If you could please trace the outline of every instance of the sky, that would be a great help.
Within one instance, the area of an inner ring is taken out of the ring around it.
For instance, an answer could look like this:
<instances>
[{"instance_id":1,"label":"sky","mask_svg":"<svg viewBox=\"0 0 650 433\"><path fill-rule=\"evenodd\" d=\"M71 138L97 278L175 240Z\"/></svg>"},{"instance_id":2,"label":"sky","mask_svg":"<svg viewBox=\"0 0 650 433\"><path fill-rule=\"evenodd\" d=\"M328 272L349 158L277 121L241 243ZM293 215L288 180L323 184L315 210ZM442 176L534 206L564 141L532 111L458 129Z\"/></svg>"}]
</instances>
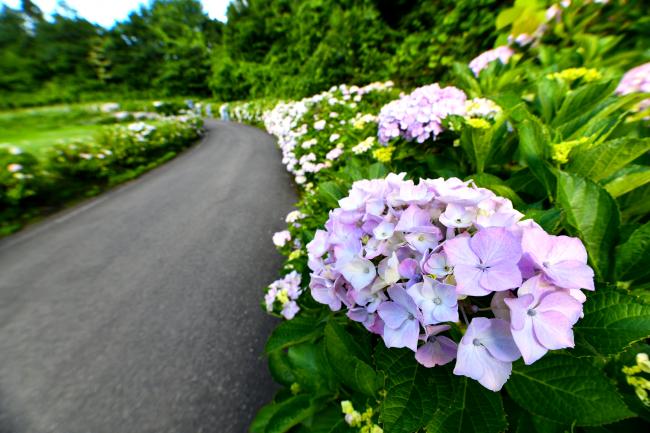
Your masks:
<instances>
[{"instance_id":1,"label":"sky","mask_svg":"<svg viewBox=\"0 0 650 433\"><path fill-rule=\"evenodd\" d=\"M91 22L99 24L105 27L111 27L116 20L119 21L125 19L131 11L138 9L141 4L147 4L149 0L66 0L67 4L77 11L79 16ZM210 17L218 20L225 21L226 9L231 0L201 0L204 9ZM56 8L58 0L32 0L42 11L46 15L51 14ZM0 0L0 4L4 4L12 8L17 8L21 4L20 0Z\"/></svg>"}]
</instances>

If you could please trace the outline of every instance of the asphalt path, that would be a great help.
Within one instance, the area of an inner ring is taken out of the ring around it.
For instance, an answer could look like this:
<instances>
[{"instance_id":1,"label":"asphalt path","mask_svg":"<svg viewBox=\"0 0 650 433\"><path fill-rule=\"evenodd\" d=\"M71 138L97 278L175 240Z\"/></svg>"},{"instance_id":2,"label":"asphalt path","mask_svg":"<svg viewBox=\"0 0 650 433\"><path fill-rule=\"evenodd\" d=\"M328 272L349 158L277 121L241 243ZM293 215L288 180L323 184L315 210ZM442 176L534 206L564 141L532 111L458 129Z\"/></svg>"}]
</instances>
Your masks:
<instances>
[{"instance_id":1,"label":"asphalt path","mask_svg":"<svg viewBox=\"0 0 650 433\"><path fill-rule=\"evenodd\" d=\"M136 180L57 215L18 234L0 241L0 433L124 433L245 432L256 410L271 398L275 389L262 354L264 343L276 321L261 310L262 288L275 278L282 261L271 242L272 233L285 227L283 220L296 198L272 137L257 129L233 123L208 121L206 138L176 159Z\"/></svg>"}]
</instances>

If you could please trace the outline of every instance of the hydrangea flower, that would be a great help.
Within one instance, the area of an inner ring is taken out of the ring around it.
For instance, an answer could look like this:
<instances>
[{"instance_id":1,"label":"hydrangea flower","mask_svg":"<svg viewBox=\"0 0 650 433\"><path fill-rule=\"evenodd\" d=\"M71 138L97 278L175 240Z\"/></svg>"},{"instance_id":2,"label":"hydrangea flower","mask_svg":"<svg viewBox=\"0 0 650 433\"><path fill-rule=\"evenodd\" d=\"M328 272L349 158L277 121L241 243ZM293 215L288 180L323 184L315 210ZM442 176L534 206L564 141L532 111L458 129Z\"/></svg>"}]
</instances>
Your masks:
<instances>
[{"instance_id":1,"label":"hydrangea flower","mask_svg":"<svg viewBox=\"0 0 650 433\"><path fill-rule=\"evenodd\" d=\"M282 230L284 231L277 232L274 234L272 239L275 246L279 248L283 247L288 242L291 240L291 235L289 231L287 230Z\"/></svg>"},{"instance_id":2,"label":"hydrangea flower","mask_svg":"<svg viewBox=\"0 0 650 433\"><path fill-rule=\"evenodd\" d=\"M503 64L507 64L510 59L514 54L514 50L508 46L504 45L484 52L469 62L469 67L477 78L480 72L488 67L491 62L498 60Z\"/></svg>"},{"instance_id":3,"label":"hydrangea flower","mask_svg":"<svg viewBox=\"0 0 650 433\"><path fill-rule=\"evenodd\" d=\"M275 281L269 285L264 299L267 312L272 313L275 309L278 303L280 307L280 313L285 319L289 320L293 319L300 309L296 301L302 293L301 285L301 276L297 271L292 271L283 278Z\"/></svg>"},{"instance_id":4,"label":"hydrangea flower","mask_svg":"<svg viewBox=\"0 0 650 433\"><path fill-rule=\"evenodd\" d=\"M330 214L323 230L318 230L307 248L311 276L309 285L313 298L335 310L345 309L347 316L382 337L387 347L406 347L413 351L418 362L428 367L449 363L456 357L455 374L468 376L495 391L501 388L509 376L512 362L523 354L526 363L534 362L548 351L572 346L572 328L582 313L582 304L586 299L580 289L593 290L593 271L589 268L584 247L578 239L548 234L532 220L522 221L523 215L514 209L510 201L472 183L458 179L422 179L416 184L401 174L390 174L384 179L362 180L354 183L349 193ZM458 345L445 334L451 324L463 318L468 328Z\"/></svg>"},{"instance_id":5,"label":"hydrangea flower","mask_svg":"<svg viewBox=\"0 0 650 433\"><path fill-rule=\"evenodd\" d=\"M623 77L616 90L616 93L620 95L626 95L632 93L650 93L650 62L636 67L628 71ZM650 107L650 98L649 98L642 101L637 108L640 112Z\"/></svg>"},{"instance_id":6,"label":"hydrangea flower","mask_svg":"<svg viewBox=\"0 0 650 433\"><path fill-rule=\"evenodd\" d=\"M378 117L378 134L380 143L385 144L392 139L402 136L407 140L415 140L421 143L430 138L434 138L443 131L442 121L450 115L465 115L465 105L467 98L464 92L457 88L452 86L442 88L436 83L415 89L413 92L389 103L382 108Z\"/></svg>"}]
</instances>

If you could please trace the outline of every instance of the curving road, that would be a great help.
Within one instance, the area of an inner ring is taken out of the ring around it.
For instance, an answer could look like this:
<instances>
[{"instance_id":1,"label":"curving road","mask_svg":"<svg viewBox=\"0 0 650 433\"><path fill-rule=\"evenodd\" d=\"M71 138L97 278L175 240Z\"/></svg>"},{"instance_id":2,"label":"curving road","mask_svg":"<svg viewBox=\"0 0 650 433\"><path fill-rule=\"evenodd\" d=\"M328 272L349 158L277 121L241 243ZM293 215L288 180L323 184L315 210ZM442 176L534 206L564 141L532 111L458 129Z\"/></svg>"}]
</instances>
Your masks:
<instances>
[{"instance_id":1,"label":"curving road","mask_svg":"<svg viewBox=\"0 0 650 433\"><path fill-rule=\"evenodd\" d=\"M208 134L201 143L164 166L128 184L56 216L17 235L0 241L0 433L125 433L244 432L257 409L272 397L274 388L261 351L275 321L261 310L262 287L275 278L282 259L271 243L271 234L284 227L283 219L296 198L272 137L254 128L231 123L207 121Z\"/></svg>"}]
</instances>

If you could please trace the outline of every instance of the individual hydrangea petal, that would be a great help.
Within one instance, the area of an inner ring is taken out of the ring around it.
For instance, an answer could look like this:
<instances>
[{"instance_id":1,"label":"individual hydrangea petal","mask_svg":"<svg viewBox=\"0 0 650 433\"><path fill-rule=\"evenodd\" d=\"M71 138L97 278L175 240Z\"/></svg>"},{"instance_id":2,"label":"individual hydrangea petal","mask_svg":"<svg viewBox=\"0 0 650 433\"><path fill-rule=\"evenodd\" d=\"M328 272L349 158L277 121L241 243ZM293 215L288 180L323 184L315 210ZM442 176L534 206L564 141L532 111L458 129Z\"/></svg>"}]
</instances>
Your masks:
<instances>
[{"instance_id":1,"label":"individual hydrangea petal","mask_svg":"<svg viewBox=\"0 0 650 433\"><path fill-rule=\"evenodd\" d=\"M358 257L347 261L341 266L339 270L355 289L359 290L372 283L376 275L376 271L375 267L371 261Z\"/></svg>"},{"instance_id":2,"label":"individual hydrangea petal","mask_svg":"<svg viewBox=\"0 0 650 433\"><path fill-rule=\"evenodd\" d=\"M509 308L505 302L505 299L510 299L515 297L514 293L509 290L507 291L496 292L493 296L490 305L491 310L496 318L504 320L508 322L511 320Z\"/></svg>"},{"instance_id":3,"label":"individual hydrangea petal","mask_svg":"<svg viewBox=\"0 0 650 433\"><path fill-rule=\"evenodd\" d=\"M443 336L432 336L430 340L417 349L415 357L418 362L425 367L430 368L440 365L444 365L456 358L457 348L457 344L447 337Z\"/></svg>"},{"instance_id":4,"label":"individual hydrangea petal","mask_svg":"<svg viewBox=\"0 0 650 433\"><path fill-rule=\"evenodd\" d=\"M511 312L511 329L514 340L521 352L526 364L530 364L536 361L549 350L553 350L570 347L574 345L572 327L581 315L582 309L581 303L573 298L567 291L557 289L544 283L541 276L537 276L525 282L521 289L529 293L519 294L518 298L504 299Z\"/></svg>"},{"instance_id":5,"label":"individual hydrangea petal","mask_svg":"<svg viewBox=\"0 0 650 433\"><path fill-rule=\"evenodd\" d=\"M454 370L454 374L467 376L476 380L490 390L499 391L510 376L515 355L520 355L512 339L508 323L499 319L490 319L478 317L472 320L458 347L457 361Z\"/></svg>"},{"instance_id":6,"label":"individual hydrangea petal","mask_svg":"<svg viewBox=\"0 0 650 433\"><path fill-rule=\"evenodd\" d=\"M524 261L536 271L542 272L549 281L560 287L568 289L581 289L594 290L593 271L587 264L587 253L580 239L563 236L553 236L546 233L541 228L533 227L524 230L521 242L524 254Z\"/></svg>"}]
</instances>

